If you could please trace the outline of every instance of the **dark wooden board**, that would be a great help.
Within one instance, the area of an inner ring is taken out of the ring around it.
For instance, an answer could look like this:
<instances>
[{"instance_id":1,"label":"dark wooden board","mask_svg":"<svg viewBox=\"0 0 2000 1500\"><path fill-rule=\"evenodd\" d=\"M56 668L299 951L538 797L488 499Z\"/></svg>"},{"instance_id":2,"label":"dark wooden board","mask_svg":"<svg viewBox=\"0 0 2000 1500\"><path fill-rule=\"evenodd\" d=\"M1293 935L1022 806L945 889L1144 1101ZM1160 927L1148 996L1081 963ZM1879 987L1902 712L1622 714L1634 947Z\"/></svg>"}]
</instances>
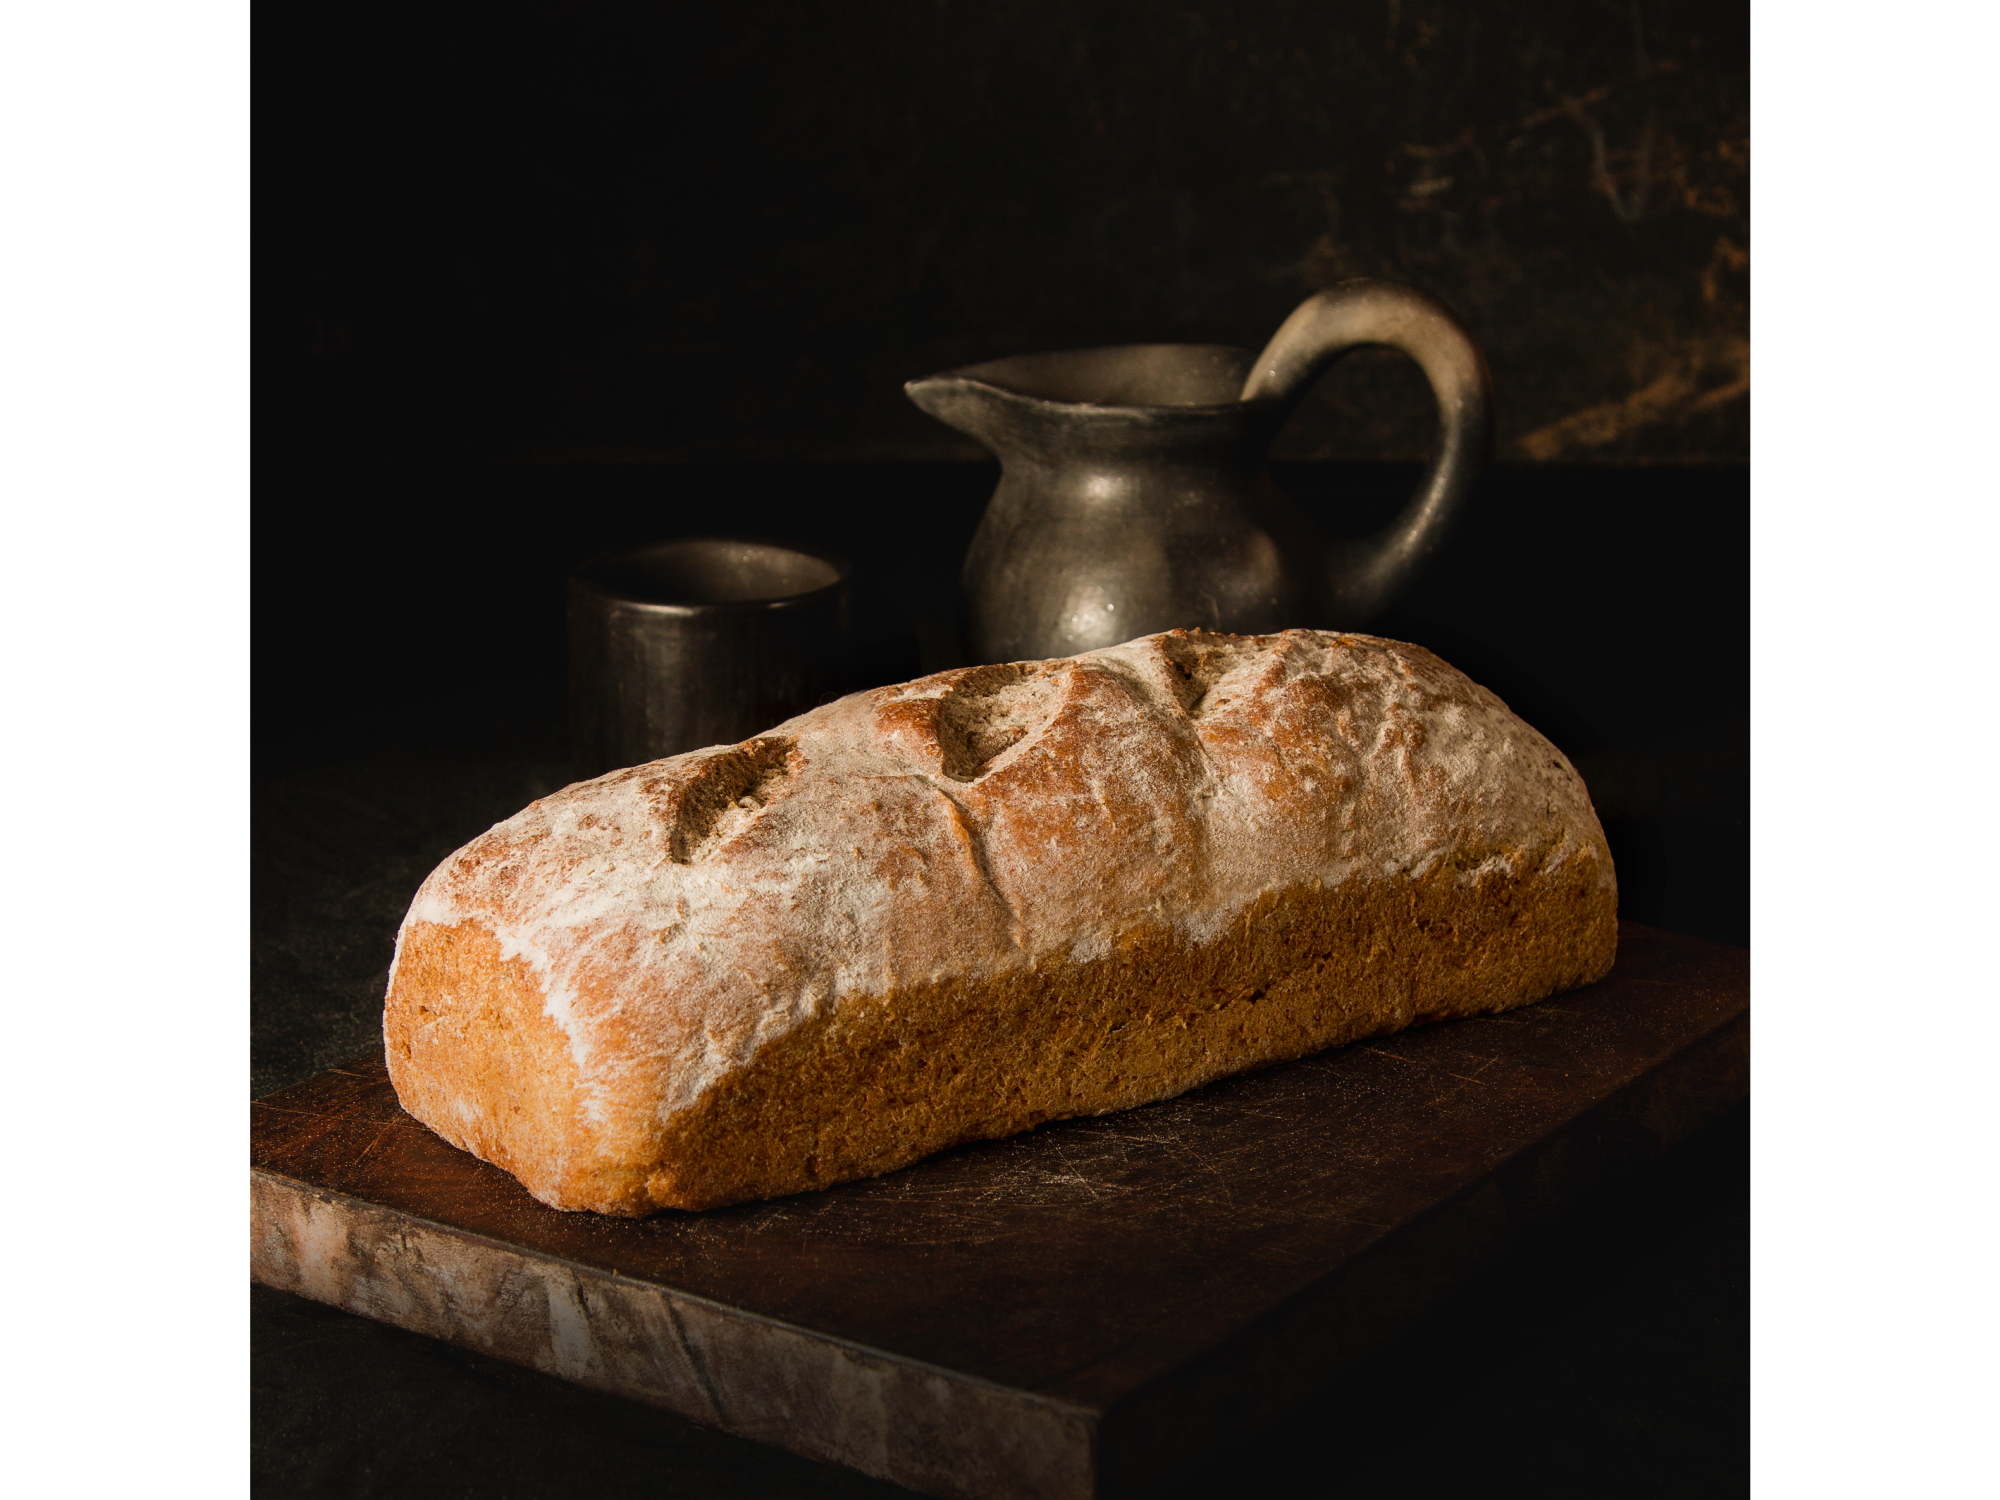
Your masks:
<instances>
[{"instance_id":1,"label":"dark wooden board","mask_svg":"<svg viewBox=\"0 0 2000 1500\"><path fill-rule=\"evenodd\" d=\"M1422 1028L1219 1083L1169 1102L945 1153L885 1177L775 1202L628 1222L546 1209L503 1173L447 1145L401 1111L376 1056L252 1104L252 1278L941 1496L1084 1496L1138 1490L1170 1466L1280 1410L1299 1385L1366 1357L1473 1271L1577 1196L1681 1140L1748 1094L1748 952L1624 923L1618 966L1605 982L1507 1014Z\"/></svg>"}]
</instances>

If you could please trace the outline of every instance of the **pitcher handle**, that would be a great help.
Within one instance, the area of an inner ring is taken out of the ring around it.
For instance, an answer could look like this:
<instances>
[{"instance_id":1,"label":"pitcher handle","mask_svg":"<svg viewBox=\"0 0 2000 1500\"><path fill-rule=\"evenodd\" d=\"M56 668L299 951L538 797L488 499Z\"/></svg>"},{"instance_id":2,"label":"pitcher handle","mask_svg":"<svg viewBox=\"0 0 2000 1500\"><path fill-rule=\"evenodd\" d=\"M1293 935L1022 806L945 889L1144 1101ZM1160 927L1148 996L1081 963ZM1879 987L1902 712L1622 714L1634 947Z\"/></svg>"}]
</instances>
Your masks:
<instances>
[{"instance_id":1,"label":"pitcher handle","mask_svg":"<svg viewBox=\"0 0 2000 1500\"><path fill-rule=\"evenodd\" d=\"M1360 278L1315 294L1293 312L1259 355L1242 389L1241 400L1294 403L1329 365L1356 347L1381 344L1414 358L1428 379L1439 408L1439 436L1432 458L1411 499L1393 523L1374 537L1337 547L1328 563L1325 601L1333 627L1354 629L1375 616L1440 546L1462 510L1491 450L1491 380L1482 352L1450 312L1439 302L1412 288L1387 281Z\"/></svg>"}]
</instances>

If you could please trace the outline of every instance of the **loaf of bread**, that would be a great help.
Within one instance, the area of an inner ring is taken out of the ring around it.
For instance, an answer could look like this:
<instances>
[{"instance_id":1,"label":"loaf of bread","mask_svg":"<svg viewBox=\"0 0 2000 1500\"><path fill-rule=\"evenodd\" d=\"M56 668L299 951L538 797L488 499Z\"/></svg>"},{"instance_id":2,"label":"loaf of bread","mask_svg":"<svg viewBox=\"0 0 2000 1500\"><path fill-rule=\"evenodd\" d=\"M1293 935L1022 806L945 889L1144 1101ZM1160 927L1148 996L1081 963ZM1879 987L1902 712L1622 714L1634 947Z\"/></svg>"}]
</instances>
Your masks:
<instances>
[{"instance_id":1,"label":"loaf of bread","mask_svg":"<svg viewBox=\"0 0 2000 1500\"><path fill-rule=\"evenodd\" d=\"M1176 631L1061 660L957 670L831 702L752 740L622 770L545 797L448 858L422 885L399 934L383 1020L389 1070L404 1108L452 1143L508 1170L545 1204L629 1215L778 1196L891 1170L945 1147L1162 1099L1226 1075L1427 1020L1508 1009L1603 976L1616 944L1614 867L1583 783L1562 754L1491 695L1423 649L1363 636L1294 631L1258 638Z\"/></svg>"}]
</instances>

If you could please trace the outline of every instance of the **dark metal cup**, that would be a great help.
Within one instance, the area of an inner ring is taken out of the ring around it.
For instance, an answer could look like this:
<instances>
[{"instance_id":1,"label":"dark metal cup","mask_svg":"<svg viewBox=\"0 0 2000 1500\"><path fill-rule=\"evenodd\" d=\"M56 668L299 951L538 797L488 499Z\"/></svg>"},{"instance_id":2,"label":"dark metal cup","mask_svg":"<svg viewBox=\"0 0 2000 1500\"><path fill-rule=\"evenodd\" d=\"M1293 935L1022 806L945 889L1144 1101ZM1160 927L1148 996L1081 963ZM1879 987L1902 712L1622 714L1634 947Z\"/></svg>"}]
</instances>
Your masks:
<instances>
[{"instance_id":1,"label":"dark metal cup","mask_svg":"<svg viewBox=\"0 0 2000 1500\"><path fill-rule=\"evenodd\" d=\"M568 590L569 677L572 741L578 772L586 777L709 745L741 741L846 690L850 569L838 559L767 543L727 538L697 538L658 543L600 555L572 574Z\"/></svg>"}]
</instances>

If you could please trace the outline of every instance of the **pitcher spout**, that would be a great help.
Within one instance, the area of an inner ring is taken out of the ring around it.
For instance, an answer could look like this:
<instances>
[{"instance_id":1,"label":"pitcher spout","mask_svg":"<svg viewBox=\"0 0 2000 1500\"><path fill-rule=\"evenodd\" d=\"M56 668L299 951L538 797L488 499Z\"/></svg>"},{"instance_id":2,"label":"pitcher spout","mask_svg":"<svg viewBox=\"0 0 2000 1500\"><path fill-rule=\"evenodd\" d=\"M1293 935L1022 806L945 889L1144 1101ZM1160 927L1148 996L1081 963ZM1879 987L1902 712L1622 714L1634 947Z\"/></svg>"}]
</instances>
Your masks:
<instances>
[{"instance_id":1,"label":"pitcher spout","mask_svg":"<svg viewBox=\"0 0 2000 1500\"><path fill-rule=\"evenodd\" d=\"M906 396L920 409L932 417L980 442L997 453L1000 448L1004 424L1001 409L1003 396L992 387L952 372L909 381L904 386Z\"/></svg>"},{"instance_id":2,"label":"pitcher spout","mask_svg":"<svg viewBox=\"0 0 2000 1500\"><path fill-rule=\"evenodd\" d=\"M989 447L1005 464L1012 455L1188 447L1231 448L1267 436L1277 404L1239 400L1240 387L1253 358L1249 351L1225 346L1189 345L1135 345L1011 357L968 366L907 383L905 393L918 408Z\"/></svg>"}]
</instances>

